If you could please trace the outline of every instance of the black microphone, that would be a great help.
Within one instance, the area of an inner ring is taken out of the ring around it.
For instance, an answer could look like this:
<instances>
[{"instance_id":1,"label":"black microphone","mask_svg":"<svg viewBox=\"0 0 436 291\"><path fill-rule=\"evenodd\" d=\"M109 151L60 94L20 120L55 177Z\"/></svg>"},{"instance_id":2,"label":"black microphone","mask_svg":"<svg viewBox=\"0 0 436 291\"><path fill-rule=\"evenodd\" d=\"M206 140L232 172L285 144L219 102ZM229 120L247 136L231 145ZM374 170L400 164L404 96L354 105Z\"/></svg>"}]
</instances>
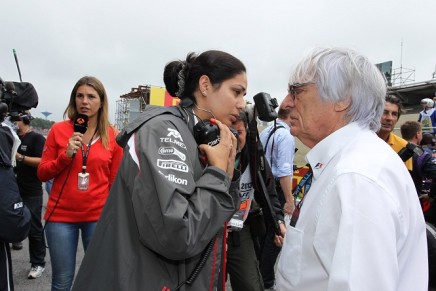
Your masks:
<instances>
[{"instance_id":1,"label":"black microphone","mask_svg":"<svg viewBox=\"0 0 436 291\"><path fill-rule=\"evenodd\" d=\"M86 132L88 125L88 116L86 115L77 113L74 119L74 132L78 132L82 134L83 134ZM74 158L76 153L76 151L74 151L72 158Z\"/></svg>"},{"instance_id":2,"label":"black microphone","mask_svg":"<svg viewBox=\"0 0 436 291\"><path fill-rule=\"evenodd\" d=\"M79 132L83 134L86 132L88 125L88 116L86 115L77 113L74 120L74 132Z\"/></svg>"}]
</instances>

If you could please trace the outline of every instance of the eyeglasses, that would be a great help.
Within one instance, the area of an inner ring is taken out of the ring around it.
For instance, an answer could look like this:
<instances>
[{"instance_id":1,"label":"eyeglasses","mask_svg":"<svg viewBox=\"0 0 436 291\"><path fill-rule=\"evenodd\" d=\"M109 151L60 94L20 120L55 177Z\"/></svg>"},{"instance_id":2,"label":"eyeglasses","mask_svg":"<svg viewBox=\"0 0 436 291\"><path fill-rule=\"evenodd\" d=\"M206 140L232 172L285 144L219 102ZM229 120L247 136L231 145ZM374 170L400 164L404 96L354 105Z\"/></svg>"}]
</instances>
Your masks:
<instances>
[{"instance_id":1,"label":"eyeglasses","mask_svg":"<svg viewBox=\"0 0 436 291\"><path fill-rule=\"evenodd\" d=\"M297 83L289 84L288 87L288 91L294 101L297 95L297 89L299 88L313 84L315 83L313 82L307 82L303 83Z\"/></svg>"}]
</instances>

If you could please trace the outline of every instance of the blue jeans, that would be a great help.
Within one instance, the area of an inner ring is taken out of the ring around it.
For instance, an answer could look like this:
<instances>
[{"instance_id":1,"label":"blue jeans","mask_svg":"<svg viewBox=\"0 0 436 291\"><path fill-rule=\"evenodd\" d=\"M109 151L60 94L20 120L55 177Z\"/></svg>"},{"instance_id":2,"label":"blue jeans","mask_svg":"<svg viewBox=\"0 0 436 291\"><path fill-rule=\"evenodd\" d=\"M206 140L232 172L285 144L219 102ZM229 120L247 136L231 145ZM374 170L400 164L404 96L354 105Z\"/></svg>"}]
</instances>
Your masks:
<instances>
[{"instance_id":1,"label":"blue jeans","mask_svg":"<svg viewBox=\"0 0 436 291\"><path fill-rule=\"evenodd\" d=\"M82 240L84 250L86 251L95 229L97 222L73 223L48 222L46 225L46 236L50 254L52 267L52 291L57 291L61 290L70 291L74 279L76 263L76 256L80 229Z\"/></svg>"}]
</instances>

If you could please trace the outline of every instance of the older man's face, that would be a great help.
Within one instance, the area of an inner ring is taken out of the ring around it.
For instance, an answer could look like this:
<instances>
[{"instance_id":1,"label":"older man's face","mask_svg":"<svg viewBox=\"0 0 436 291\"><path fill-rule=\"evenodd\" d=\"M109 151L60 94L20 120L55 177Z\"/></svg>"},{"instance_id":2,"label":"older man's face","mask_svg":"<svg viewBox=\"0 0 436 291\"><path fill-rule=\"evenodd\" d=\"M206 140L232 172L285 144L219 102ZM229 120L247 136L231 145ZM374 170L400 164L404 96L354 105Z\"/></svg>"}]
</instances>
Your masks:
<instances>
[{"instance_id":1,"label":"older man's face","mask_svg":"<svg viewBox=\"0 0 436 291\"><path fill-rule=\"evenodd\" d=\"M386 102L384 108L383 114L381 118L381 127L379 131L381 133L389 133L393 131L396 124L399 118L399 107L397 104L389 103L391 102Z\"/></svg>"},{"instance_id":2,"label":"older man's face","mask_svg":"<svg viewBox=\"0 0 436 291\"><path fill-rule=\"evenodd\" d=\"M334 106L335 105L324 101L320 98L315 84L309 84L298 88L293 92L289 92L281 104L282 107L290 109L291 134L298 138L302 143L311 148L335 130L338 121L335 113Z\"/></svg>"}]
</instances>

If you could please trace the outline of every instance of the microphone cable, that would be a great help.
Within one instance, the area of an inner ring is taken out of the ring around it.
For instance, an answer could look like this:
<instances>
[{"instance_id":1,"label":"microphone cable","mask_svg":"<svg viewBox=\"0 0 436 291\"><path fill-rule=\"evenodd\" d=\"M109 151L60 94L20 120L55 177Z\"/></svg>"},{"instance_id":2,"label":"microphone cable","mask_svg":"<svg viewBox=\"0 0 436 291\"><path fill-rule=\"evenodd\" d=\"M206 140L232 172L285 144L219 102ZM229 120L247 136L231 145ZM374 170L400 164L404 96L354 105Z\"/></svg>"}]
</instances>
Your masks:
<instances>
[{"instance_id":1,"label":"microphone cable","mask_svg":"<svg viewBox=\"0 0 436 291\"><path fill-rule=\"evenodd\" d=\"M53 208L46 220L43 229L43 233L45 233L46 226L55 210L56 209L62 194L65 186L70 174L75 157L75 153L72 158L72 160L69 165L67 175L63 183L57 199ZM46 247L47 249L48 247L45 240Z\"/></svg>"},{"instance_id":2,"label":"microphone cable","mask_svg":"<svg viewBox=\"0 0 436 291\"><path fill-rule=\"evenodd\" d=\"M217 235L212 238L212 239L208 244L196 266L187 279L180 283L174 290L175 291L179 291L182 286L186 284L188 285L192 285L192 284L207 261L208 258L213 249L214 244L216 239L217 239Z\"/></svg>"}]
</instances>

